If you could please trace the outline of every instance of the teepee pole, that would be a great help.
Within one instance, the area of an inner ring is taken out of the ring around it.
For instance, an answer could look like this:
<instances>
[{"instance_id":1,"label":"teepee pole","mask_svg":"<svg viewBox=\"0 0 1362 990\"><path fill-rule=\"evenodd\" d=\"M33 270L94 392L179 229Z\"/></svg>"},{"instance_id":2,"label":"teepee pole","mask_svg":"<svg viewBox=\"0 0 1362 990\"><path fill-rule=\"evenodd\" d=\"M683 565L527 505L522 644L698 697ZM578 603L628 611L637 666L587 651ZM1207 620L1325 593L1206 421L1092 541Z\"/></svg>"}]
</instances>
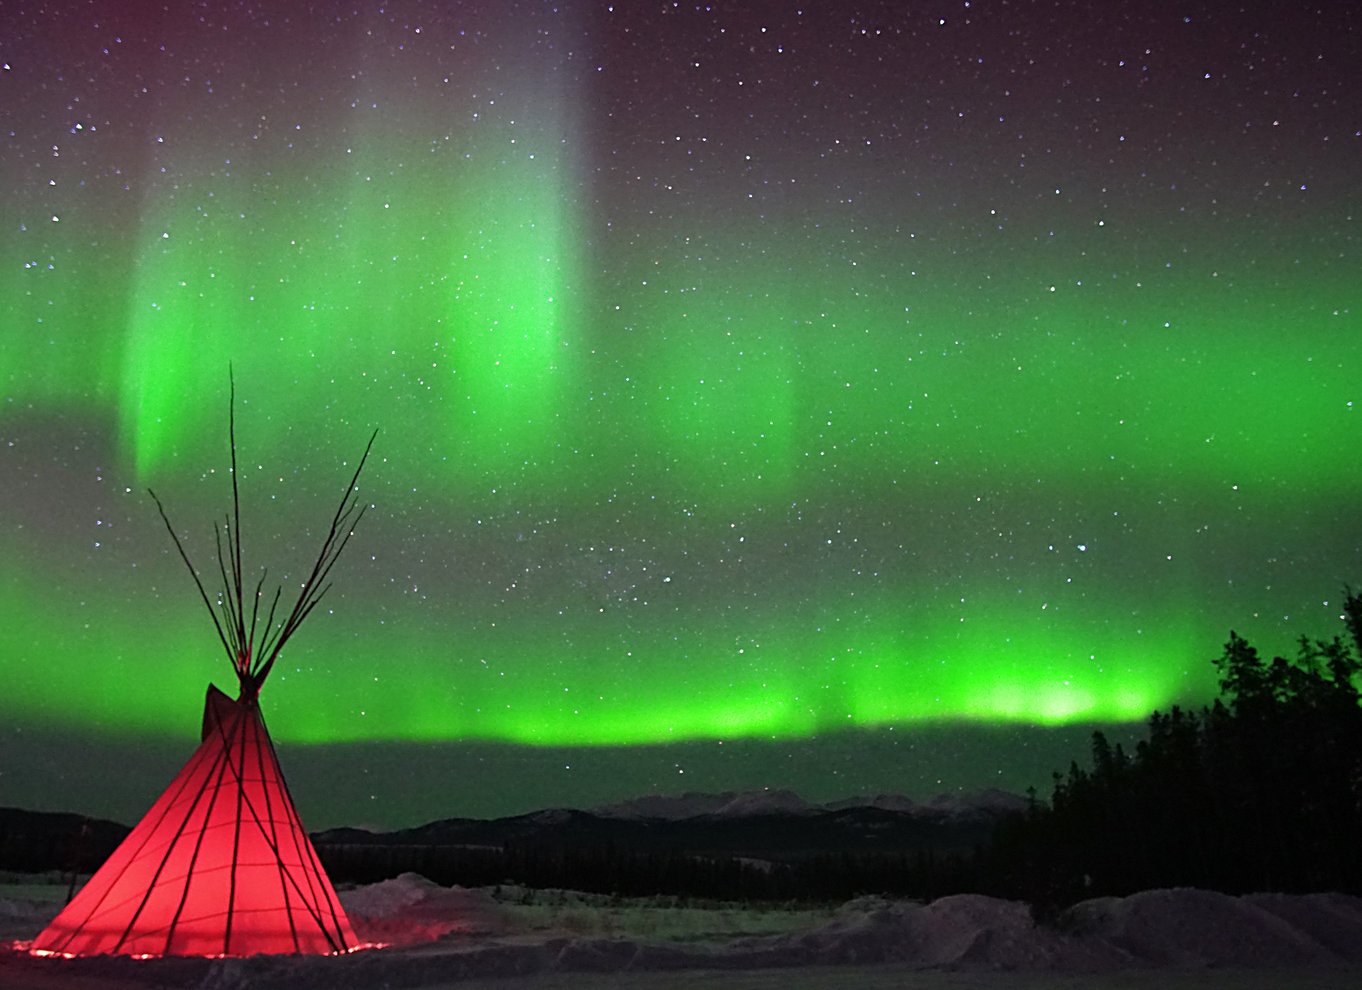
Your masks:
<instances>
[{"instance_id":1,"label":"teepee pole","mask_svg":"<svg viewBox=\"0 0 1362 990\"><path fill-rule=\"evenodd\" d=\"M293 894L288 885L288 872L284 864L282 855L278 855L281 841L275 816L274 803L270 788L267 783L266 752L267 746L257 745L255 752L256 760L256 768L262 783L265 805L265 820L268 824L270 845L276 850L276 863L280 894L283 900L291 939L294 945L295 951L299 949L300 943L297 927L293 915ZM268 729L264 725L263 714L256 710L262 725L262 736L268 741ZM273 769L277 777L282 777L282 771L276 764ZM257 821L264 833L266 823Z\"/></svg>"},{"instance_id":2,"label":"teepee pole","mask_svg":"<svg viewBox=\"0 0 1362 990\"><path fill-rule=\"evenodd\" d=\"M285 867L276 831L271 833L270 845L288 882L296 893L299 901L332 947L334 952L342 952L353 947L346 944L341 921L337 915L338 903L314 883L316 877L326 875L299 815L262 714L257 707L255 711L261 731L259 747L262 759L268 759L272 777L281 791L283 808L290 826L289 832L307 887L306 891L291 871ZM334 938L321 911L323 900L335 929ZM248 802L252 815L260 822L253 806Z\"/></svg>"},{"instance_id":3,"label":"teepee pole","mask_svg":"<svg viewBox=\"0 0 1362 990\"><path fill-rule=\"evenodd\" d=\"M219 639L229 659L235 668L235 655L224 629L218 618L217 611L211 603L201 580L170 520L162 504L152 489L147 490L152 498L181 558L189 571L202 600L212 620Z\"/></svg>"},{"instance_id":4,"label":"teepee pole","mask_svg":"<svg viewBox=\"0 0 1362 990\"><path fill-rule=\"evenodd\" d=\"M201 781L192 801L183 818L175 829L172 840L168 843L137 909L132 914L118 940L110 951L116 953L130 936L157 887L161 876L187 826L191 821L209 787L209 781L216 777L212 787L213 796L205 813L205 823L211 816L211 810L220 784L222 773L221 762L226 757L216 757L201 775ZM204 830L201 826L185 881L184 889L179 905L167 930L165 954L169 953L174 933L193 874L193 864L197 857Z\"/></svg>"},{"instance_id":5,"label":"teepee pole","mask_svg":"<svg viewBox=\"0 0 1362 990\"><path fill-rule=\"evenodd\" d=\"M242 558L239 487L235 431L235 394L234 377L229 365L229 437L232 489L233 523L231 534L232 564L231 568L233 582L230 590L233 594L233 610L236 624L238 648L237 661L238 670L244 664L249 666L252 643L247 637L244 619L244 606L242 582ZM240 652L244 646L245 656Z\"/></svg>"},{"instance_id":6,"label":"teepee pole","mask_svg":"<svg viewBox=\"0 0 1362 990\"><path fill-rule=\"evenodd\" d=\"M235 765L233 769L236 787L236 806L234 819L233 845L230 863L228 898L223 943L223 955L229 955L230 951L233 925L235 918L235 907L237 891L237 875L239 866L243 801L245 796L245 768L248 727L242 725L236 744ZM253 709L247 709L243 714L240 721L250 718L253 713Z\"/></svg>"},{"instance_id":7,"label":"teepee pole","mask_svg":"<svg viewBox=\"0 0 1362 990\"><path fill-rule=\"evenodd\" d=\"M358 482L378 434L376 429L370 437L333 516L326 537L290 611L281 624L275 626L275 616L283 588L278 584L262 628L257 626L259 605L267 571L263 571L255 590L248 626L244 595L244 572L240 517L240 497L235 431L235 384L229 368L229 438L232 487L232 510L221 529L214 525L219 577L223 593L216 609L155 491L148 490L213 622L216 633L238 677L243 700L252 700L266 679L285 644L331 588L325 580L343 552L368 507L355 496ZM225 548L221 537L224 528L228 536Z\"/></svg>"},{"instance_id":8,"label":"teepee pole","mask_svg":"<svg viewBox=\"0 0 1362 990\"><path fill-rule=\"evenodd\" d=\"M345 548L368 507L360 505L354 495L358 482L377 435L376 429L368 442L357 467L340 501L321 549L309 575L305 581L291 612L272 640L268 628L250 677L257 689L264 682L284 645L330 588L329 584L317 588L325 579Z\"/></svg>"},{"instance_id":9,"label":"teepee pole","mask_svg":"<svg viewBox=\"0 0 1362 990\"><path fill-rule=\"evenodd\" d=\"M222 752L214 762L215 777L211 771L205 778L195 802L195 808L205 792L211 791L204 814L204 824L198 829L179 900L167 930L164 954L171 955L175 934L189 896L189 892L195 878L195 869L202 851L204 838L208 831L207 824L212 818L212 813L222 789L222 781L230 761L230 743L225 743ZM173 842L157 871L158 876L168 860L174 846ZM179 841L182 831L175 836L175 842Z\"/></svg>"}]
</instances>

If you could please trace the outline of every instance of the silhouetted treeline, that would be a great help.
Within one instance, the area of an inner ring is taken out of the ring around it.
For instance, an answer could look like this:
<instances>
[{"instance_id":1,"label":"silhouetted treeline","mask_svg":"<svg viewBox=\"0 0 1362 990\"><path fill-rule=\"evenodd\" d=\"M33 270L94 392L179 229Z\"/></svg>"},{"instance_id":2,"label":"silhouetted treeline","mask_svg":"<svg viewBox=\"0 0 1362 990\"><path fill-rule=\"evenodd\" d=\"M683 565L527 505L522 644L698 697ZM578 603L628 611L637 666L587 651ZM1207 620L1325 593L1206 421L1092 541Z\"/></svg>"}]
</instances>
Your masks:
<instances>
[{"instance_id":1,"label":"silhouetted treeline","mask_svg":"<svg viewBox=\"0 0 1362 990\"><path fill-rule=\"evenodd\" d=\"M1198 713L1178 709L1152 714L1148 735L1130 754L1095 732L1089 769L1072 763L1067 775L1056 774L1051 804L1033 803L1030 813L1006 823L978 865L990 891L1043 904L1064 904L1087 897L1175 885L1199 886L1234 893L1252 891L1362 891L1362 715L1358 687L1362 639L1362 596L1345 589L1344 616L1352 647L1339 637L1326 641L1301 638L1296 658L1264 660L1248 642L1232 632L1217 665L1222 696Z\"/></svg>"},{"instance_id":2,"label":"silhouetted treeline","mask_svg":"<svg viewBox=\"0 0 1362 990\"><path fill-rule=\"evenodd\" d=\"M985 810L959 815L919 814L864 806L802 814L775 813L732 817L700 816L676 821L616 818L563 809L492 821L451 819L396 833L374 834L343 828L313 837L329 876L340 882L369 883L411 870L439 883L477 886L507 883L540 888L564 888L623 896L670 895L724 900L836 902L869 892L928 898L978 886L973 873L976 850L990 839L997 815Z\"/></svg>"},{"instance_id":3,"label":"silhouetted treeline","mask_svg":"<svg viewBox=\"0 0 1362 990\"><path fill-rule=\"evenodd\" d=\"M128 833L128 828L116 823L69 813L36 812L13 808L0 808L0 870L29 871L58 870L70 873L84 874L92 872L108 857Z\"/></svg>"},{"instance_id":4,"label":"silhouetted treeline","mask_svg":"<svg viewBox=\"0 0 1362 990\"><path fill-rule=\"evenodd\" d=\"M710 856L682 851L636 850L610 846L559 847L531 844L476 849L458 846L365 845L319 845L319 853L330 876L340 882L369 883L412 871L442 885L483 886L510 883L536 888L560 888L630 897L662 894L721 900L762 901L840 902L868 892L929 900L978 885L971 856L955 853L886 854L848 851L813 855L787 861L752 861L730 856Z\"/></svg>"}]
</instances>

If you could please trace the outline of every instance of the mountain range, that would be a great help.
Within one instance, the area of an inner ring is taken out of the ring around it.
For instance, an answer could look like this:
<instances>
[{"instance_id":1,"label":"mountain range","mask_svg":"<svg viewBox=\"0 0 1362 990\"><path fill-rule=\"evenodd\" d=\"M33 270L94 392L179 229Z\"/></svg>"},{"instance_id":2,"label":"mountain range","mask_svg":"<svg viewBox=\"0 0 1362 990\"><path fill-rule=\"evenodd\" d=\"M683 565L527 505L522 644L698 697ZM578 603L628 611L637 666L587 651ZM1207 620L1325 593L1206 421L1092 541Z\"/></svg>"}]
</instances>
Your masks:
<instances>
[{"instance_id":1,"label":"mountain range","mask_svg":"<svg viewBox=\"0 0 1362 990\"><path fill-rule=\"evenodd\" d=\"M792 791L784 789L763 789L758 791L707 793L690 792L680 795L651 795L595 808L591 812L600 817L621 819L679 821L705 816L744 817L767 815L808 815L859 808L871 808L924 818L964 819L993 816L1024 810L1028 800L1013 793L992 789L939 795L927 801L917 801L901 795L889 794L851 797L824 804L809 803Z\"/></svg>"},{"instance_id":2,"label":"mountain range","mask_svg":"<svg viewBox=\"0 0 1362 990\"><path fill-rule=\"evenodd\" d=\"M556 808L493 820L451 818L386 833L345 827L313 834L314 843L329 873L339 882L368 882L414 871L440 883L473 886L504 883L633 893L698 892L722 896L810 896L816 882L831 893L841 890L830 876L851 890L876 889L893 875L931 878L989 842L1000 819L1025 810L1025 798L995 790L943 795L921 802L897 794L855 797L825 804L810 803L789 790L651 795L587 810ZM57 869L86 874L98 866L128 831L125 826L70 815L0 809L0 869L35 871Z\"/></svg>"}]
</instances>

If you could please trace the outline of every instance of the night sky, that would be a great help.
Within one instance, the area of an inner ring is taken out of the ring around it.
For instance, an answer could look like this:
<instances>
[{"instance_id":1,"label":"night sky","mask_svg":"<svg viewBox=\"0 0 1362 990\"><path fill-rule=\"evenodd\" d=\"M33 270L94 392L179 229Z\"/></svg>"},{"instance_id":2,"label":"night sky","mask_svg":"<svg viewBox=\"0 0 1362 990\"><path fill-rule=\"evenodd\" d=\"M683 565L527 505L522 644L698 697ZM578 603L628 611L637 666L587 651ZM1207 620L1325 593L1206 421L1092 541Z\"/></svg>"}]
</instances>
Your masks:
<instances>
[{"instance_id":1,"label":"night sky","mask_svg":"<svg viewBox=\"0 0 1362 990\"><path fill-rule=\"evenodd\" d=\"M1362 582L1362 241L1362 16L1353 3L1120 2L776 3L551 2L43 4L0 3L0 803L136 819L193 749L207 681L235 688L220 644L145 489L156 488L200 569L213 576L213 521L229 508L228 365L235 369L246 567L296 589L371 430L381 431L359 491L369 509L325 601L285 651L261 698L308 825L399 824L692 790L789 786L810 799L1048 784L1100 725L1127 739L1153 708L1210 701L1219 649L1233 627L1269 654L1338 630L1342 584Z\"/></svg>"}]
</instances>

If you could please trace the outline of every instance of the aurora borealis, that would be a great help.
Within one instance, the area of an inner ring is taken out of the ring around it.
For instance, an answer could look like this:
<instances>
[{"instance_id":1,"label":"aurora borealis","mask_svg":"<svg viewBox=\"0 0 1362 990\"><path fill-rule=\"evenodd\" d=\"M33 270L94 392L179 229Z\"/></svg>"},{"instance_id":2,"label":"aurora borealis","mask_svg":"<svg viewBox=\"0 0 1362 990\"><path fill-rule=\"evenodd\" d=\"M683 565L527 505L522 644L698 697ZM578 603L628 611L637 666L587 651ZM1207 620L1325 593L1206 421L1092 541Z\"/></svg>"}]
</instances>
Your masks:
<instances>
[{"instance_id":1,"label":"aurora borealis","mask_svg":"<svg viewBox=\"0 0 1362 990\"><path fill-rule=\"evenodd\" d=\"M406 822L691 789L791 786L812 798L1045 782L1092 725L1139 721L1156 707L1210 700L1215 658L1231 626L1270 652L1337 631L1340 585L1362 582L1361 410L1362 22L1350 5L1127 3L481 3L177 5L153 15L114 2L5 9L0 66L4 239L0 243L0 802L135 816L189 751L206 682L230 673L145 490L155 486L201 569L212 569L212 521L228 507L227 366L236 369L246 564L297 581L370 430L381 430L360 494L372 504L324 605L289 646L264 691L265 713L310 822ZM90 783L101 755L166 751L168 764L125 809ZM338 763L365 780L336 784Z\"/></svg>"}]
</instances>

